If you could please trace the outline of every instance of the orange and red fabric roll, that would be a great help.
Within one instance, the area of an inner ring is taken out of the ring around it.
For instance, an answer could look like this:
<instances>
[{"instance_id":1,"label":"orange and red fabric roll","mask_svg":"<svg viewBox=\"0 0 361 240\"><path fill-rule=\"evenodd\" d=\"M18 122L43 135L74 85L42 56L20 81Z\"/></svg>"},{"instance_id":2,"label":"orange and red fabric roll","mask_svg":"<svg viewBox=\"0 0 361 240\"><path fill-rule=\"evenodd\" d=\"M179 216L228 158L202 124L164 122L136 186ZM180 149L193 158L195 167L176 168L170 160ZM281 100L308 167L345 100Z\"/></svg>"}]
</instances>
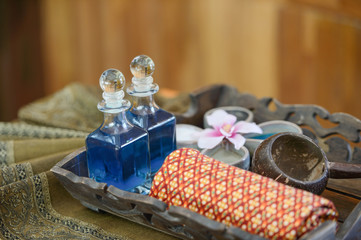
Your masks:
<instances>
[{"instance_id":1,"label":"orange and red fabric roll","mask_svg":"<svg viewBox=\"0 0 361 240\"><path fill-rule=\"evenodd\" d=\"M182 206L207 217L225 224L239 227L243 230L271 239L295 239L318 226L326 220L337 220L338 214L332 202L326 199L306 191L287 186L271 179L242 169L225 164L202 154L197 149L183 148L174 151L167 157L163 165L154 178L152 185L150 196L160 199L169 205Z\"/></svg>"}]
</instances>

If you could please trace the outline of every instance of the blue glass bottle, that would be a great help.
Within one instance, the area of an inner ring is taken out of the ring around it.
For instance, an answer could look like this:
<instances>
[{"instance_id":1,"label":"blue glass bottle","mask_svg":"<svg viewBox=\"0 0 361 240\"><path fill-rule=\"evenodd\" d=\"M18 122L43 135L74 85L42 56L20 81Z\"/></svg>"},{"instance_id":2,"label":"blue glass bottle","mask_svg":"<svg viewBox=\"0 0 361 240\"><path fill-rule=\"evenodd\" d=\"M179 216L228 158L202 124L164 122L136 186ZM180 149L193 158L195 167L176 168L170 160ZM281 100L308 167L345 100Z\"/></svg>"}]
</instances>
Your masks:
<instances>
[{"instance_id":1,"label":"blue glass bottle","mask_svg":"<svg viewBox=\"0 0 361 240\"><path fill-rule=\"evenodd\" d=\"M125 84L125 80L123 74L119 71L115 69L107 69L101 76L99 82L103 91L103 96L104 100L98 104L98 109L104 113L104 120L101 126L93 132L88 135L86 139L87 159L89 173L89 177L99 182L104 182L109 185L113 185L123 190L145 194L149 194L150 170L149 139L146 131L129 123L126 117L126 113L130 106L130 102L123 99L124 95L123 88Z\"/></svg>"},{"instance_id":2,"label":"blue glass bottle","mask_svg":"<svg viewBox=\"0 0 361 240\"><path fill-rule=\"evenodd\" d=\"M133 75L131 86L127 88L127 93L133 97L132 106L127 113L127 117L131 123L140 127L148 131L149 137L150 149L151 169L152 177L157 172L162 165L165 159L170 153L176 149L176 139L175 132L176 120L174 115L162 109L155 103L153 94L154 95L159 89L158 85L153 83L153 79L152 75L155 69L154 62L148 56L140 55L133 59L130 66L131 71Z\"/></svg>"}]
</instances>

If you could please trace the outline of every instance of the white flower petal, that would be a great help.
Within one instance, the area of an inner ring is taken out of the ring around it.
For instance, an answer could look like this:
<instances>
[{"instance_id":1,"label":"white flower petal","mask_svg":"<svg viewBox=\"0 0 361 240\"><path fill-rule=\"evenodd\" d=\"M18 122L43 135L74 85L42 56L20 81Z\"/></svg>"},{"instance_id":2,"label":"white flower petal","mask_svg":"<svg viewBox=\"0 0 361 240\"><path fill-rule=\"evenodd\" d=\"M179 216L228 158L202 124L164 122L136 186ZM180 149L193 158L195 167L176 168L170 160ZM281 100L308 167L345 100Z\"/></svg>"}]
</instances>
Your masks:
<instances>
[{"instance_id":1,"label":"white flower petal","mask_svg":"<svg viewBox=\"0 0 361 240\"><path fill-rule=\"evenodd\" d=\"M208 137L202 136L198 139L198 141L197 143L199 148L206 149L211 149L218 145L223 140L224 136L212 137L206 136Z\"/></svg>"},{"instance_id":2,"label":"white flower petal","mask_svg":"<svg viewBox=\"0 0 361 240\"><path fill-rule=\"evenodd\" d=\"M225 124L229 124L233 125L236 121L236 117L233 115L229 114L225 111L221 109L218 109L213 112L213 113L206 117L207 123L211 126L215 128L220 128Z\"/></svg>"},{"instance_id":3,"label":"white flower petal","mask_svg":"<svg viewBox=\"0 0 361 240\"><path fill-rule=\"evenodd\" d=\"M239 150L245 143L246 139L242 136L239 134L235 134L233 137L227 138L232 144L234 144L236 150Z\"/></svg>"},{"instance_id":4,"label":"white flower petal","mask_svg":"<svg viewBox=\"0 0 361 240\"><path fill-rule=\"evenodd\" d=\"M257 124L253 123L246 122L244 121L240 121L235 124L235 132L242 133L240 134L253 133L260 133L264 132L262 130Z\"/></svg>"}]
</instances>

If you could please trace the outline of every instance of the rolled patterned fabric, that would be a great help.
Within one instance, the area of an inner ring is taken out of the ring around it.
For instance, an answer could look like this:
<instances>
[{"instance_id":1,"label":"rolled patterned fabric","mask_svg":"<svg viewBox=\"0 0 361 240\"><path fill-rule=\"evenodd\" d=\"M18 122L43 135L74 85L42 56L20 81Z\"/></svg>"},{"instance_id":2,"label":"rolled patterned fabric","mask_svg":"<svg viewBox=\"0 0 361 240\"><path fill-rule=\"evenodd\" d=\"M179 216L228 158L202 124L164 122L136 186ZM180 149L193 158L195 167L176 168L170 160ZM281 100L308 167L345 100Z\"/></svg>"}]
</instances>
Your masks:
<instances>
[{"instance_id":1,"label":"rolled patterned fabric","mask_svg":"<svg viewBox=\"0 0 361 240\"><path fill-rule=\"evenodd\" d=\"M232 225L240 228L245 231L272 239L295 239L318 226L326 220L337 220L338 214L332 202L326 199L306 191L287 186L271 179L236 167L230 166L204 155L195 149L183 148L174 151L167 157L163 165L154 177L150 195L171 205L184 207L212 219L223 223L229 226Z\"/></svg>"}]
</instances>

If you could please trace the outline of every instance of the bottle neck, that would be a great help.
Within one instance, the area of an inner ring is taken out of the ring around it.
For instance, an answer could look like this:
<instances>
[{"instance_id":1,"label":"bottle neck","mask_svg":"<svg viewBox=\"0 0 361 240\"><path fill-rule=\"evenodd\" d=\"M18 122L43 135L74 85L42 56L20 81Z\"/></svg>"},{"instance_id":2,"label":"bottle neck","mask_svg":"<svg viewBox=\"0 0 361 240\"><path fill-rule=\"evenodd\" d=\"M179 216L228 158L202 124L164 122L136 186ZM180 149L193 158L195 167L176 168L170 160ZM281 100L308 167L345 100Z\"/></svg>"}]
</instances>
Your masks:
<instances>
[{"instance_id":1,"label":"bottle neck","mask_svg":"<svg viewBox=\"0 0 361 240\"><path fill-rule=\"evenodd\" d=\"M126 111L122 111L119 113L112 113L104 112L104 120L100 128L102 131L113 134L118 134L125 131L131 127L131 125L128 121L126 117Z\"/></svg>"},{"instance_id":2,"label":"bottle neck","mask_svg":"<svg viewBox=\"0 0 361 240\"><path fill-rule=\"evenodd\" d=\"M154 99L154 95L152 94L148 96L138 97L140 96L133 96L133 101L131 111L138 110L145 110L149 112L154 112L158 110L159 108Z\"/></svg>"}]
</instances>

